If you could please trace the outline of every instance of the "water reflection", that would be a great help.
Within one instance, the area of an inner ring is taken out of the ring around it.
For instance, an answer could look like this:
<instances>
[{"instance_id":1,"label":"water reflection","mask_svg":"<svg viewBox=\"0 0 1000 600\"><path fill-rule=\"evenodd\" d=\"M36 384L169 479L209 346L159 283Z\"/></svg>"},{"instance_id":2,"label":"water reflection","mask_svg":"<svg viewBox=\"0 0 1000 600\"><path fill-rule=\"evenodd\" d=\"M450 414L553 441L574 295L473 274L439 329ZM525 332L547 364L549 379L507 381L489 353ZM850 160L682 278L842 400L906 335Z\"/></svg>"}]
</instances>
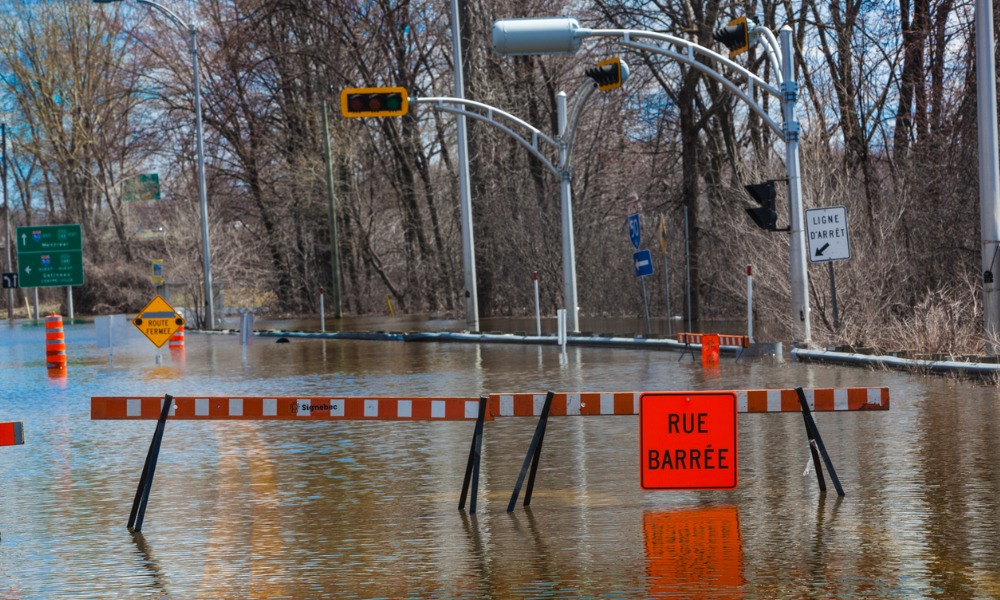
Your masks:
<instances>
[{"instance_id":1,"label":"water reflection","mask_svg":"<svg viewBox=\"0 0 1000 600\"><path fill-rule=\"evenodd\" d=\"M0 325L0 421L24 421L26 445L0 449L0 531L0 598L229 597L352 598L613 597L1000 597L1000 552L994 540L1000 527L1000 406L998 389L953 380L793 363L768 363L724 356L711 370L675 353L601 348L534 346L307 340L278 345L265 338L249 346L245 363L237 336L188 334L184 353L166 352L158 366L156 349L144 339L130 340L113 357L95 347L93 325L69 324L67 376L51 380L44 366L43 328ZM638 423L635 417L571 417L550 419L530 508L505 509L537 421L500 418L485 425L477 515L456 510L474 425L466 422L168 422L142 534L131 536L124 527L155 423L89 420L89 397L97 395L469 395L506 392L738 389L799 386L890 386L892 412L814 415L848 496L818 493L814 474L802 475L810 457L800 414L739 416L739 489L723 492L642 492L638 482Z\"/></svg>"},{"instance_id":2,"label":"water reflection","mask_svg":"<svg viewBox=\"0 0 1000 600\"><path fill-rule=\"evenodd\" d=\"M645 545L647 592L650 597L682 597L697 588L704 597L739 597L746 582L743 575L744 557L739 507L722 505L655 512L647 511L643 513L643 534Z\"/></svg>"}]
</instances>

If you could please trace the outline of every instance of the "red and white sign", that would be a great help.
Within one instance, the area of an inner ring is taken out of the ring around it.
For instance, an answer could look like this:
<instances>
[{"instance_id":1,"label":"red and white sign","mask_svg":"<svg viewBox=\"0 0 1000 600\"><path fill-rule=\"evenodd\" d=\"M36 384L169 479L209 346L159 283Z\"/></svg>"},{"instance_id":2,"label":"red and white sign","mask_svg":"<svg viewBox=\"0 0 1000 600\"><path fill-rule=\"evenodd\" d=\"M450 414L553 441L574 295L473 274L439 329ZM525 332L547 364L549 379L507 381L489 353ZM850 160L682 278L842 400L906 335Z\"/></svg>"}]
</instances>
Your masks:
<instances>
[{"instance_id":1,"label":"red and white sign","mask_svg":"<svg viewBox=\"0 0 1000 600\"><path fill-rule=\"evenodd\" d=\"M640 487L648 490L733 489L737 487L737 401L735 392L645 392L640 397L639 415L640 425Z\"/></svg>"}]
</instances>

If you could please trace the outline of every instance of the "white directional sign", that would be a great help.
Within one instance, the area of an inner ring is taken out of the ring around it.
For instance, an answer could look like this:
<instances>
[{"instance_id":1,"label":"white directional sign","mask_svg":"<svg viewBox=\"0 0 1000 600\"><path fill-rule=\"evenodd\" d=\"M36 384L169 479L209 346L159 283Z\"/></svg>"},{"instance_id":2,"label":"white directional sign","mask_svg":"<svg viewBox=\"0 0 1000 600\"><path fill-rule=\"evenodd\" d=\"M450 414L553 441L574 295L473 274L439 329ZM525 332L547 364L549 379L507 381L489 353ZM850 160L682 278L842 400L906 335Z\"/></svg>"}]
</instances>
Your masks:
<instances>
[{"instance_id":1,"label":"white directional sign","mask_svg":"<svg viewBox=\"0 0 1000 600\"><path fill-rule=\"evenodd\" d=\"M842 206L829 207L806 210L806 227L808 238L808 253L809 261L815 263L850 259L850 251L846 207Z\"/></svg>"}]
</instances>

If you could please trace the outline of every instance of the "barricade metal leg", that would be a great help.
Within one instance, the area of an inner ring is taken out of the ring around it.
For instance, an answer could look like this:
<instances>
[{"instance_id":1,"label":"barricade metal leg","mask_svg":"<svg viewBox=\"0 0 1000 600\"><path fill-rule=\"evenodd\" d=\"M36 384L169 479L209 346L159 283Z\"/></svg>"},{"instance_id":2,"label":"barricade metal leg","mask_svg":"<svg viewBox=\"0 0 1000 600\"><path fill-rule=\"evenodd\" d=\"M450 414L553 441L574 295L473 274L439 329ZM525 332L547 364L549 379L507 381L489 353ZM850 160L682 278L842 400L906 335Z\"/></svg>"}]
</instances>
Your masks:
<instances>
[{"instance_id":1,"label":"barricade metal leg","mask_svg":"<svg viewBox=\"0 0 1000 600\"><path fill-rule=\"evenodd\" d=\"M685 354L690 353L693 362L695 359L693 349L689 343L686 343L684 348L681 353L678 359L678 362L681 362Z\"/></svg>"},{"instance_id":2,"label":"barricade metal leg","mask_svg":"<svg viewBox=\"0 0 1000 600\"><path fill-rule=\"evenodd\" d=\"M798 396L808 438L814 466L816 470L820 491L825 493L826 487L817 451L821 455L836 490L839 496L845 496L845 494L817 427L811 413L803 388L797 386L796 391Z\"/></svg>"},{"instance_id":3,"label":"barricade metal leg","mask_svg":"<svg viewBox=\"0 0 1000 600\"><path fill-rule=\"evenodd\" d=\"M487 404L487 397L480 397L479 411L475 427L460 498L459 511L464 508L471 481L472 493L470 501L470 513L474 514L476 510L482 441Z\"/></svg>"},{"instance_id":4,"label":"barricade metal leg","mask_svg":"<svg viewBox=\"0 0 1000 600\"><path fill-rule=\"evenodd\" d=\"M141 531L146 507L148 500L162 439L166 421L173 403L173 397L165 394L163 405L145 462L131 511L127 527L131 530L137 532Z\"/></svg>"},{"instance_id":5,"label":"barricade metal leg","mask_svg":"<svg viewBox=\"0 0 1000 600\"><path fill-rule=\"evenodd\" d=\"M554 391L548 391L536 429L523 464L511 498L507 508L507 512L513 512L519 496L522 485L530 467L530 476L525 495L524 506L529 506L535 478L542 447L543 440L551 405L554 395Z\"/></svg>"}]
</instances>

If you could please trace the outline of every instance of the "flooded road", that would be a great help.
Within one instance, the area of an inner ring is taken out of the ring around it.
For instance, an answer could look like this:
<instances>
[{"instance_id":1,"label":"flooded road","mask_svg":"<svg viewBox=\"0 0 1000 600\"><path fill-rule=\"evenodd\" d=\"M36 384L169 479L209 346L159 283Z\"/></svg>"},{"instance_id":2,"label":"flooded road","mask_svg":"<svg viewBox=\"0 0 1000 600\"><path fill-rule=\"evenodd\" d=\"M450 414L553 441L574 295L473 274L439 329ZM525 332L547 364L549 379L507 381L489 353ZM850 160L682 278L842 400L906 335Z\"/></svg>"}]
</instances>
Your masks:
<instances>
[{"instance_id":1,"label":"flooded road","mask_svg":"<svg viewBox=\"0 0 1000 600\"><path fill-rule=\"evenodd\" d=\"M0 323L0 421L24 421L25 445L0 448L0 598L424 598L879 597L1000 598L1000 476L1000 399L997 388L940 378L809 364L723 359L715 370L671 352L571 347L563 357L557 347L297 339L286 345L258 337L244 359L238 336L188 334L184 352L159 351L137 333L113 353L97 348L93 323L67 324L68 367L65 379L50 379L45 368L44 325ZM796 387L890 387L890 412L816 413L816 420L847 496L818 492L800 414L741 414L739 418L739 487L734 491L650 492L640 490L637 417L558 417L549 421L531 506L505 511L536 424L535 418L501 418L486 424L477 513L457 510L473 429L473 422L356 422L168 421L142 534L132 534L125 527L155 423L151 421L90 421L90 396L160 395L473 396L499 392L712 390Z\"/></svg>"}]
</instances>

